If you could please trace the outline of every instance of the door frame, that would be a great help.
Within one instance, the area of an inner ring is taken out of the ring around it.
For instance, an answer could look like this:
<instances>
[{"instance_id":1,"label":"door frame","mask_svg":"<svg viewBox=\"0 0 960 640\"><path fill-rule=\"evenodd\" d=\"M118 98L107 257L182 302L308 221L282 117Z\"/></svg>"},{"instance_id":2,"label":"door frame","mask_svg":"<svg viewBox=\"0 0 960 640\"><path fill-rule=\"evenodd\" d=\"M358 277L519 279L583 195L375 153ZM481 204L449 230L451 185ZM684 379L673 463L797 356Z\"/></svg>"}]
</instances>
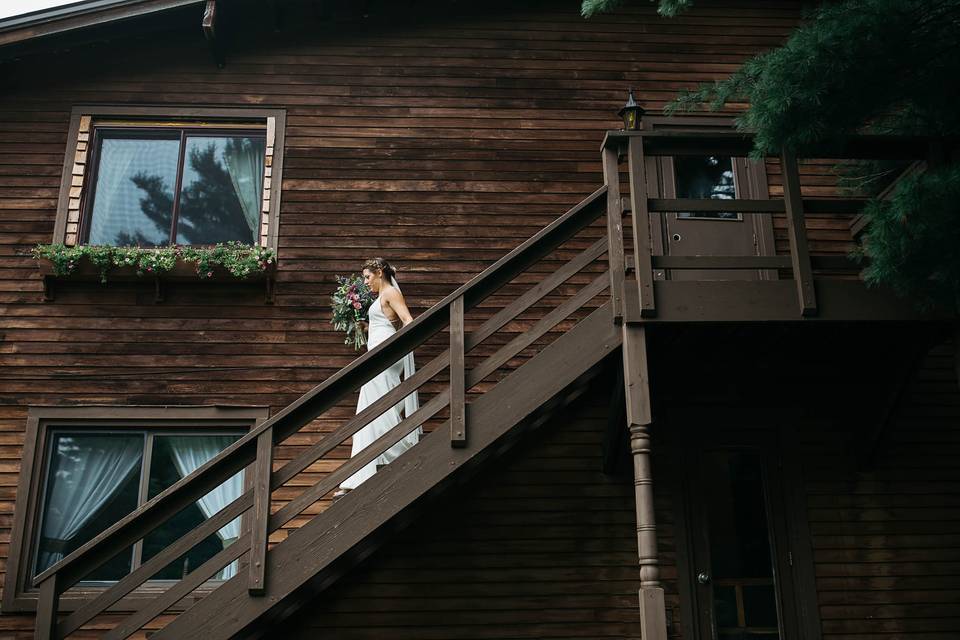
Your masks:
<instances>
[{"instance_id":1,"label":"door frame","mask_svg":"<svg viewBox=\"0 0 960 640\"><path fill-rule=\"evenodd\" d=\"M734 118L726 116L645 116L642 121L644 130L655 131L663 130L701 132L730 131L735 129ZM764 200L770 199L768 178L764 161L750 161L745 158L732 158L737 196L741 198ZM673 158L668 156L646 157L645 169L648 176L648 192L650 198L665 198L667 193L675 193L675 178ZM743 214L750 216L758 256L776 256L775 240L771 214ZM652 247L654 255L666 255L668 244L666 236L667 230L665 214L652 212L650 216ZM759 280L775 280L779 278L775 269L759 269ZM669 278L665 270L659 269L654 272L655 279L661 280Z\"/></svg>"},{"instance_id":2,"label":"door frame","mask_svg":"<svg viewBox=\"0 0 960 640\"><path fill-rule=\"evenodd\" d=\"M677 582L680 601L679 623L686 640L712 640L712 629L703 627L701 612L704 606L696 578L695 532L692 528L696 481L693 465L704 448L719 446L760 448L762 454L765 505L767 513L782 640L821 640L822 634L817 598L812 547L806 510L806 499L798 451L797 425L792 423L781 424L761 423L761 419L733 420L737 427L728 427L714 419L705 425L706 413L684 419L674 414L661 428L667 435L663 445L668 489L673 506L677 563Z\"/></svg>"}]
</instances>

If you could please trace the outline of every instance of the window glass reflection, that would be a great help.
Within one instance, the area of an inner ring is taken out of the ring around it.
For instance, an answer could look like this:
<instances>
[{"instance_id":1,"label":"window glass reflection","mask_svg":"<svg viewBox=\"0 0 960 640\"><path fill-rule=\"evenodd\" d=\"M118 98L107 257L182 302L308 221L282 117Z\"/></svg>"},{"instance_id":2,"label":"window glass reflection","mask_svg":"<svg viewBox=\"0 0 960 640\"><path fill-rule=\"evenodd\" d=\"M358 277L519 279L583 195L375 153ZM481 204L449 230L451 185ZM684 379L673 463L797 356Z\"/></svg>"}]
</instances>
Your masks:
<instances>
[{"instance_id":1,"label":"window glass reflection","mask_svg":"<svg viewBox=\"0 0 960 640\"><path fill-rule=\"evenodd\" d=\"M736 198L735 183L731 157L721 156L678 156L674 158L676 194L676 198L707 199L717 199L728 200ZM718 219L739 219L741 214L733 212L681 212L677 214L679 218Z\"/></svg>"}]
</instances>

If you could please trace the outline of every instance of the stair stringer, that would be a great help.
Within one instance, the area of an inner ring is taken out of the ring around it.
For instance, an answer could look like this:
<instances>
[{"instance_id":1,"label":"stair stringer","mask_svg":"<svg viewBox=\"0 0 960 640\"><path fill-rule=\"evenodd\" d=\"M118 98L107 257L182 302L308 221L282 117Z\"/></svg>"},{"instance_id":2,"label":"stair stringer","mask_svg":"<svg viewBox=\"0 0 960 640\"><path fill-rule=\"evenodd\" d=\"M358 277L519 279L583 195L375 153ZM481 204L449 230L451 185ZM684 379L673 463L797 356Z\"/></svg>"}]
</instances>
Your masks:
<instances>
[{"instance_id":1,"label":"stair stringer","mask_svg":"<svg viewBox=\"0 0 960 640\"><path fill-rule=\"evenodd\" d=\"M152 640L214 640L230 638L242 631L380 528L434 487L449 477L621 345L621 329L613 322L611 306L607 302L469 405L467 413L468 446L464 448L451 447L448 422L423 438L417 445L355 490L291 534L267 553L265 596L249 596L246 572L242 572L213 591L152 636Z\"/></svg>"}]
</instances>

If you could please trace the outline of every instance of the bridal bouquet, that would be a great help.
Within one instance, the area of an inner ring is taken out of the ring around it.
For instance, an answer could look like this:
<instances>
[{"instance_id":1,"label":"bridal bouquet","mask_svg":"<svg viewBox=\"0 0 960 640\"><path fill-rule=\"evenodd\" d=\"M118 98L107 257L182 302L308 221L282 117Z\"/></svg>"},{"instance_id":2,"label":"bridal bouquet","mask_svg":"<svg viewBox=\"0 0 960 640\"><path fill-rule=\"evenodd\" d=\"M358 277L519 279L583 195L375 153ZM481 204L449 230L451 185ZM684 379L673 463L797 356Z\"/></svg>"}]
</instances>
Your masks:
<instances>
[{"instance_id":1,"label":"bridal bouquet","mask_svg":"<svg viewBox=\"0 0 960 640\"><path fill-rule=\"evenodd\" d=\"M369 288L364 284L361 275L352 275L347 277L335 276L338 286L333 293L331 300L332 312L331 322L336 330L346 332L345 344L352 344L356 350L360 350L366 343L366 336L361 323L367 319L367 312L375 298Z\"/></svg>"}]
</instances>

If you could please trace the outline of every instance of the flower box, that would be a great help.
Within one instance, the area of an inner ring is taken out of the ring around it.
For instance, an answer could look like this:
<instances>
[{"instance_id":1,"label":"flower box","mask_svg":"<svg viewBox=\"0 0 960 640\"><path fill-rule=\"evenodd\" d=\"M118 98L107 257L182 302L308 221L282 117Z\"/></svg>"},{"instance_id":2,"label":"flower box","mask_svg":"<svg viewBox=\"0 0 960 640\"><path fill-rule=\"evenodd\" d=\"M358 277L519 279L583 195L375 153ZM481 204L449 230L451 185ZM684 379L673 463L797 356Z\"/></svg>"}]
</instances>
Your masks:
<instances>
[{"instance_id":1,"label":"flower box","mask_svg":"<svg viewBox=\"0 0 960 640\"><path fill-rule=\"evenodd\" d=\"M267 304L273 303L274 288L277 265L275 260L261 270L255 270L244 276L237 276L221 265L211 265L203 278L197 273L197 262L178 257L170 270L157 273L146 271L138 274L134 265L112 266L107 272L105 285L114 282L152 282L155 287L155 302L163 302L163 284L174 282L251 283L264 283ZM86 257L79 258L73 270L67 275L58 275L52 260L40 257L36 259L43 280L44 292L44 300L53 300L55 282L60 281L89 282L101 282L101 273L99 268Z\"/></svg>"}]
</instances>

